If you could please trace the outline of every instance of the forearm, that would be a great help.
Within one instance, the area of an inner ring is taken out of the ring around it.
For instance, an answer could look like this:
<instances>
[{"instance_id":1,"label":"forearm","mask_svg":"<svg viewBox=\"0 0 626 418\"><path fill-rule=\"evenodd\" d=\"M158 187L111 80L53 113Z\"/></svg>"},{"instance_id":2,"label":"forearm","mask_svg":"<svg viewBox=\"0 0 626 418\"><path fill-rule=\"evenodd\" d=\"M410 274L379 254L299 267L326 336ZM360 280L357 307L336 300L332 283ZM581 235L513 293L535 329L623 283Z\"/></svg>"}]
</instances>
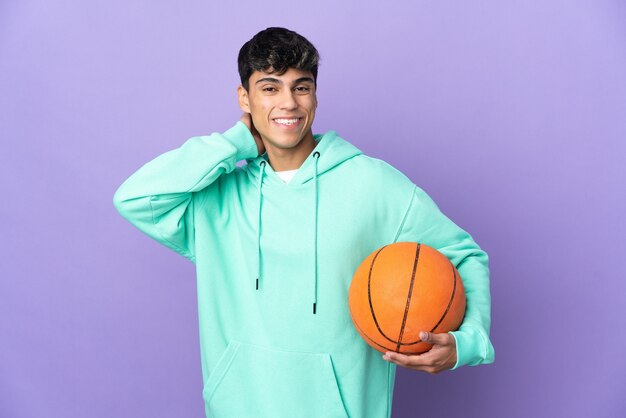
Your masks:
<instances>
[{"instance_id":1,"label":"forearm","mask_svg":"<svg viewBox=\"0 0 626 418\"><path fill-rule=\"evenodd\" d=\"M235 126L222 134L216 133L206 136L191 137L180 147L160 155L144 165L127 179L115 192L113 201L116 208L122 216L147 235L193 260L194 256L193 209L198 200L197 194L213 184L221 175L234 171L238 160L255 157L259 151L249 130L239 121Z\"/></svg>"},{"instance_id":2,"label":"forearm","mask_svg":"<svg viewBox=\"0 0 626 418\"><path fill-rule=\"evenodd\" d=\"M397 240L415 241L431 246L445 255L458 270L464 285L466 296L466 310L463 322L459 330L452 333L455 338L458 358L454 369L464 365L473 365L491 363L494 359L494 350L489 338L491 304L489 286L488 255L478 245L469 234L444 215L426 193L417 187L407 212L402 231Z\"/></svg>"}]
</instances>

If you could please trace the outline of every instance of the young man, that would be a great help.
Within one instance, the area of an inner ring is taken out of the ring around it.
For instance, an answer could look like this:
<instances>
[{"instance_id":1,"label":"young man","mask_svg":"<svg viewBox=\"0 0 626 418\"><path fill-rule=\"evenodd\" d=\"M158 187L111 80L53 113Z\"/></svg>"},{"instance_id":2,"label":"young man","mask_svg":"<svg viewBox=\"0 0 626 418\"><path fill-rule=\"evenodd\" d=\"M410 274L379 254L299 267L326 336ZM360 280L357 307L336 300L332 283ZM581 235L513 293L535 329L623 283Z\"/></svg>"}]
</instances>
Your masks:
<instances>
[{"instance_id":1,"label":"young man","mask_svg":"<svg viewBox=\"0 0 626 418\"><path fill-rule=\"evenodd\" d=\"M488 258L470 236L441 213L428 195L386 162L366 156L332 131L315 136L311 129L317 107L316 92L318 53L312 44L297 33L281 28L267 28L241 47L238 60L241 83L237 94L244 116L227 132L189 138L181 147L165 153L144 165L121 185L114 196L114 204L121 214L143 232L196 263L204 399L207 417L390 417L396 365L431 372L493 362L494 352L489 338L490 310ZM444 334L424 333L423 339L434 344L432 351L415 357L392 353L382 356L363 341L351 322L346 295L355 269L373 251L391 242L418 241L443 252L459 270L466 288L467 310L460 330ZM240 159L247 162L241 167L235 166Z\"/></svg>"}]
</instances>

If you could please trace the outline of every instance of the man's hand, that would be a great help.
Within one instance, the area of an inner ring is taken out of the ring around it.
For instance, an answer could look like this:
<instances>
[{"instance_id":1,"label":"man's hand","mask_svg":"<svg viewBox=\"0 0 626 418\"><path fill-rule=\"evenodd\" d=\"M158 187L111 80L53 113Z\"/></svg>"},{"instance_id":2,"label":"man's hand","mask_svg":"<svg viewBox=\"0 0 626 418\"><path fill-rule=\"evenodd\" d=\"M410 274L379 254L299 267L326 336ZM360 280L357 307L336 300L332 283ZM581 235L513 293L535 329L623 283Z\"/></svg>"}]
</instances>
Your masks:
<instances>
[{"instance_id":1,"label":"man's hand","mask_svg":"<svg viewBox=\"0 0 626 418\"><path fill-rule=\"evenodd\" d=\"M422 371L432 374L436 374L442 371L450 369L455 365L457 360L456 345L455 339L453 335L448 333L441 333L437 334L426 332L420 332L420 340L434 345L428 352L417 355L405 355L394 352L387 352L383 355L383 359L393 362L394 364L415 370Z\"/></svg>"},{"instance_id":2,"label":"man's hand","mask_svg":"<svg viewBox=\"0 0 626 418\"><path fill-rule=\"evenodd\" d=\"M265 152L265 147L263 142L259 133L254 126L251 116L249 113L244 112L240 120L247 126L255 140L259 151L259 156Z\"/></svg>"}]
</instances>

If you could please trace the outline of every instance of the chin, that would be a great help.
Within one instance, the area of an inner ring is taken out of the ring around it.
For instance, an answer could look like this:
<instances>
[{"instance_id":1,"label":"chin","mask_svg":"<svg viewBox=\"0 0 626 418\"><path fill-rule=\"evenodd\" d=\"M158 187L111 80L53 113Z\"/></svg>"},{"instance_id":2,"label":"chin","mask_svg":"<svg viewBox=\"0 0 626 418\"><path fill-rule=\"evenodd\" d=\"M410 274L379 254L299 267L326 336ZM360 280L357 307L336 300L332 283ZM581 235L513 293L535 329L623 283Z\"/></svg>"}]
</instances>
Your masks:
<instances>
[{"instance_id":1,"label":"chin","mask_svg":"<svg viewBox=\"0 0 626 418\"><path fill-rule=\"evenodd\" d=\"M270 142L275 148L284 149L292 149L297 147L301 142L300 140L296 141L274 141Z\"/></svg>"},{"instance_id":2,"label":"chin","mask_svg":"<svg viewBox=\"0 0 626 418\"><path fill-rule=\"evenodd\" d=\"M273 146L273 147L283 149L289 149L297 147L302 141L303 137L288 138L282 137L275 137L265 141Z\"/></svg>"}]
</instances>

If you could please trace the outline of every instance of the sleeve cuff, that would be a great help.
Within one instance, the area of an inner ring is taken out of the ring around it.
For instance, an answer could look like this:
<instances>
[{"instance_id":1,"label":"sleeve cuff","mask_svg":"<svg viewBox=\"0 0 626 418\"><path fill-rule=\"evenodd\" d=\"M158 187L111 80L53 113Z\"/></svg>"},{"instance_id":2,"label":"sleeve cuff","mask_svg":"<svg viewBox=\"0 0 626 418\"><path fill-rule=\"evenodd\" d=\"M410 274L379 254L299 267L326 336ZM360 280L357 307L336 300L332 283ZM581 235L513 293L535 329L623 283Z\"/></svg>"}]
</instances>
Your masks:
<instances>
[{"instance_id":1,"label":"sleeve cuff","mask_svg":"<svg viewBox=\"0 0 626 418\"><path fill-rule=\"evenodd\" d=\"M482 364L489 364L494 362L495 357L495 353L492 345L488 338L484 337L477 329L469 328L451 332L455 339L457 358L457 362L451 370L454 370L462 366L467 365L472 366Z\"/></svg>"},{"instance_id":2,"label":"sleeve cuff","mask_svg":"<svg viewBox=\"0 0 626 418\"><path fill-rule=\"evenodd\" d=\"M231 128L222 134L229 142L235 146L237 150L235 155L236 161L258 157L258 148L255 140L250 131L244 123L239 121Z\"/></svg>"}]
</instances>

